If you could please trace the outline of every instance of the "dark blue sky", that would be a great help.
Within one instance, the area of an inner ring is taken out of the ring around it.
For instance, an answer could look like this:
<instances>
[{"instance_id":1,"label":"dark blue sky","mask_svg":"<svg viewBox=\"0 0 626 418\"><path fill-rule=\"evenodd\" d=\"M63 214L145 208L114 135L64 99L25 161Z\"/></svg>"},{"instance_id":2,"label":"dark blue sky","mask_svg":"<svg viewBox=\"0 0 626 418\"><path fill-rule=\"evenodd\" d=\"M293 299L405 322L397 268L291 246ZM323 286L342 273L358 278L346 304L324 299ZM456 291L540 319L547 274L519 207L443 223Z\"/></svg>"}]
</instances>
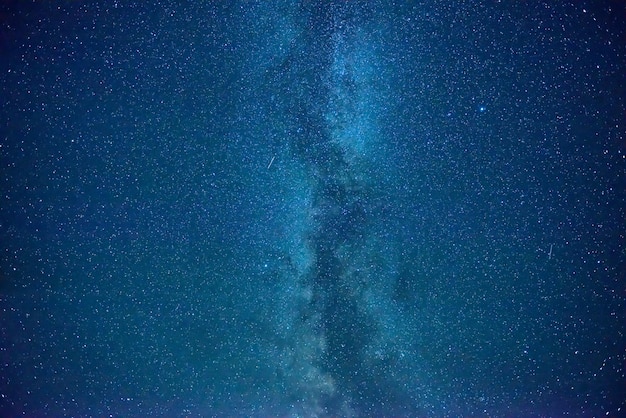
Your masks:
<instances>
[{"instance_id":1,"label":"dark blue sky","mask_svg":"<svg viewBox=\"0 0 626 418\"><path fill-rule=\"evenodd\" d=\"M616 416L624 409L626 229L625 8L620 2L406 2L200 2L11 2L0 6L0 198L0 416L120 416Z\"/></svg>"}]
</instances>

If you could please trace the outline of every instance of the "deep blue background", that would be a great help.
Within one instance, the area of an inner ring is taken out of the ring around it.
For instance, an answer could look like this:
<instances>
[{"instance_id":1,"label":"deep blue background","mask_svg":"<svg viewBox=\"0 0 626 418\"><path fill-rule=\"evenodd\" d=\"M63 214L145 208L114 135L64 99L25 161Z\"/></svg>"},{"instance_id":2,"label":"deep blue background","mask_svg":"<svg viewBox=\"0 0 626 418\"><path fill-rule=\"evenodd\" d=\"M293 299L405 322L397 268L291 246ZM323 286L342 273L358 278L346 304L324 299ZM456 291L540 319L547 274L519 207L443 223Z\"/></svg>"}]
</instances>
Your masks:
<instances>
[{"instance_id":1,"label":"deep blue background","mask_svg":"<svg viewBox=\"0 0 626 418\"><path fill-rule=\"evenodd\" d=\"M626 347L626 88L626 9L620 2L414 2L393 7L385 2L93 2L13 2L0 6L0 413L4 416L147 416L570 416L617 415L624 410Z\"/></svg>"}]
</instances>

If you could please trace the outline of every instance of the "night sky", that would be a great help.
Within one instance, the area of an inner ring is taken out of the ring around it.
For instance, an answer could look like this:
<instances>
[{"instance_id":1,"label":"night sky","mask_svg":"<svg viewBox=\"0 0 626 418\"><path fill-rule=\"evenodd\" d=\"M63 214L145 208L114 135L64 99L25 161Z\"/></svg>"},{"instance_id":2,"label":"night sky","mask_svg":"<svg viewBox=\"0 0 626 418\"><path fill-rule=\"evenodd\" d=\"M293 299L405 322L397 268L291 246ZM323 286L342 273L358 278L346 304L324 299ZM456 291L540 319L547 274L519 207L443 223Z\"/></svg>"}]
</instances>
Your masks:
<instances>
[{"instance_id":1,"label":"night sky","mask_svg":"<svg viewBox=\"0 0 626 418\"><path fill-rule=\"evenodd\" d=\"M431 417L579 417L626 416L626 7L622 1L360 1L12 1L0 7L0 417L18 416Z\"/></svg>"}]
</instances>

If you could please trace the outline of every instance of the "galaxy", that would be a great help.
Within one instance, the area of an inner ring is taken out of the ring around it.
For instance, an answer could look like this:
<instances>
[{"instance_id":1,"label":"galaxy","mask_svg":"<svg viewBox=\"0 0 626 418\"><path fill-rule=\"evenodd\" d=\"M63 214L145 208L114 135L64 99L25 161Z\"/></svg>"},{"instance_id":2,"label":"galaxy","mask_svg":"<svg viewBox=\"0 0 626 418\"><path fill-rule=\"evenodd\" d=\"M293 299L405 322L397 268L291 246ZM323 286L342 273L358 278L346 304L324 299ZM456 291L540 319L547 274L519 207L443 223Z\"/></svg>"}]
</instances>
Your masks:
<instances>
[{"instance_id":1,"label":"galaxy","mask_svg":"<svg viewBox=\"0 0 626 418\"><path fill-rule=\"evenodd\" d=\"M179 1L5 2L0 8L0 312L0 416L358 417L491 417L624 416L626 405L626 72L626 7L618 2L385 1Z\"/></svg>"}]
</instances>

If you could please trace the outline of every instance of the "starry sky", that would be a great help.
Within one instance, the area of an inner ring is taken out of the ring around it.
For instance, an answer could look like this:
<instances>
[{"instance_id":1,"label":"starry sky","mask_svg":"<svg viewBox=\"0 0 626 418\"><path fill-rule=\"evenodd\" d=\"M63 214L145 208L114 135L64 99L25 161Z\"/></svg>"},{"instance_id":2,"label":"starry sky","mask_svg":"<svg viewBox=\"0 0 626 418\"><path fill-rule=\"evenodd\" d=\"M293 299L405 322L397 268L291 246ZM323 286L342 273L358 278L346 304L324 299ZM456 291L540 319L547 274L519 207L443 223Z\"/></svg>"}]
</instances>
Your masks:
<instances>
[{"instance_id":1,"label":"starry sky","mask_svg":"<svg viewBox=\"0 0 626 418\"><path fill-rule=\"evenodd\" d=\"M4 416L215 416L243 417L352 416L621 416L626 408L626 68L626 6L620 1L369 1L107 1L55 2L12 0L0 5L0 414Z\"/></svg>"}]
</instances>

